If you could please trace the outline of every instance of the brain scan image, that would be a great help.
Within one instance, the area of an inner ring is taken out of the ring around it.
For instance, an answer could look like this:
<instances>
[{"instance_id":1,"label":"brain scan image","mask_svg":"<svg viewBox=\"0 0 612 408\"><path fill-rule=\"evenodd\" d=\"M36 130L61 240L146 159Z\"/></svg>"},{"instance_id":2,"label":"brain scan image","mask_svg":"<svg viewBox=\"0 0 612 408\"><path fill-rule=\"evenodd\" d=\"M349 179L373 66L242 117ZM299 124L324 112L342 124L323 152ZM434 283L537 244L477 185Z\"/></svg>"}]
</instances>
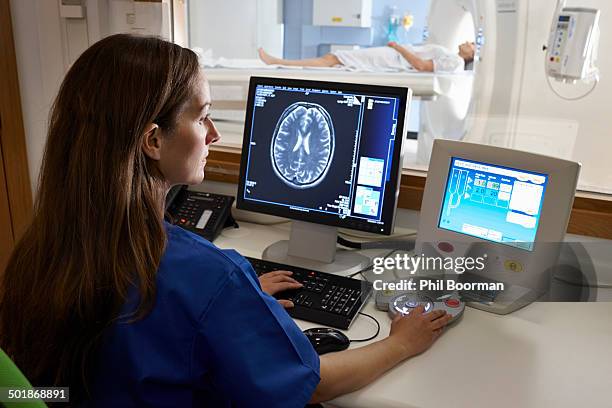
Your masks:
<instances>
[{"instance_id":1,"label":"brain scan image","mask_svg":"<svg viewBox=\"0 0 612 408\"><path fill-rule=\"evenodd\" d=\"M334 152L335 138L333 124L329 114L321 105L303 102L298 102L287 107L279 119L272 138L271 149L271 159L275 173L281 180L292 188L305 189L318 185L325 177L330 167Z\"/></svg>"}]
</instances>

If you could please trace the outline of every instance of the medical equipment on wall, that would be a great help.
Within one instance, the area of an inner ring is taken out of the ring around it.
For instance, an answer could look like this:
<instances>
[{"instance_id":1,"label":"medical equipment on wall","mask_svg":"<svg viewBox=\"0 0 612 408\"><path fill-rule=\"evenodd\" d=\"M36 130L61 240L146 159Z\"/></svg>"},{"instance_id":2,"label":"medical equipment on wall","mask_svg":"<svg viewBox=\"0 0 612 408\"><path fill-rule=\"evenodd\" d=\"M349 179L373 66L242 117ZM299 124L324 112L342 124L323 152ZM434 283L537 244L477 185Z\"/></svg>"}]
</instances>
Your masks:
<instances>
[{"instance_id":1,"label":"medical equipment on wall","mask_svg":"<svg viewBox=\"0 0 612 408\"><path fill-rule=\"evenodd\" d=\"M76 0L58 0L59 10L61 18L72 18L70 19L84 18L86 13L84 4L80 1Z\"/></svg>"},{"instance_id":2,"label":"medical equipment on wall","mask_svg":"<svg viewBox=\"0 0 612 408\"><path fill-rule=\"evenodd\" d=\"M400 17L397 13L396 7L394 6L389 16L387 24L387 41L395 41L395 42L399 41L398 33L398 29L401 24Z\"/></svg>"},{"instance_id":3,"label":"medical equipment on wall","mask_svg":"<svg viewBox=\"0 0 612 408\"><path fill-rule=\"evenodd\" d=\"M392 6L390 14L388 18L387 25L387 40L396 42L400 41L400 37L398 31L401 27L404 31L408 31L414 23L414 16L410 12L406 12L402 15L399 14L396 6Z\"/></svg>"},{"instance_id":4,"label":"medical equipment on wall","mask_svg":"<svg viewBox=\"0 0 612 408\"><path fill-rule=\"evenodd\" d=\"M145 35L156 35L170 41L173 39L172 31L170 1L150 2L127 0L110 0L108 4L109 28L109 33L129 33Z\"/></svg>"},{"instance_id":5,"label":"medical equipment on wall","mask_svg":"<svg viewBox=\"0 0 612 408\"><path fill-rule=\"evenodd\" d=\"M371 27L372 23L372 0L313 0L313 26L330 26L353 27Z\"/></svg>"},{"instance_id":6,"label":"medical equipment on wall","mask_svg":"<svg viewBox=\"0 0 612 408\"><path fill-rule=\"evenodd\" d=\"M410 12L406 12L403 17L402 20L402 27L407 31L413 26L414 22L414 17Z\"/></svg>"},{"instance_id":7,"label":"medical equipment on wall","mask_svg":"<svg viewBox=\"0 0 612 408\"><path fill-rule=\"evenodd\" d=\"M186 6L185 0L160 0L156 1L140 0L57 0L59 10L60 24L65 34L61 36L62 46L64 53L64 63L67 70L80 54L92 44L109 35L120 33L127 33L158 36L167 40L181 44L182 39L186 38ZM178 25L173 23L179 21Z\"/></svg>"},{"instance_id":8,"label":"medical equipment on wall","mask_svg":"<svg viewBox=\"0 0 612 408\"><path fill-rule=\"evenodd\" d=\"M598 53L600 33L599 24L600 10L591 8L573 7L565 7L565 0L558 0L557 10L553 18L548 45L544 48L546 52L545 66L547 81L552 91L563 99L575 100L584 98L594 90L599 80L599 70L595 65ZM561 95L550 83L550 78L566 83L574 84L580 81L587 83L592 82L593 86L584 94L578 97L568 98Z\"/></svg>"}]
</instances>

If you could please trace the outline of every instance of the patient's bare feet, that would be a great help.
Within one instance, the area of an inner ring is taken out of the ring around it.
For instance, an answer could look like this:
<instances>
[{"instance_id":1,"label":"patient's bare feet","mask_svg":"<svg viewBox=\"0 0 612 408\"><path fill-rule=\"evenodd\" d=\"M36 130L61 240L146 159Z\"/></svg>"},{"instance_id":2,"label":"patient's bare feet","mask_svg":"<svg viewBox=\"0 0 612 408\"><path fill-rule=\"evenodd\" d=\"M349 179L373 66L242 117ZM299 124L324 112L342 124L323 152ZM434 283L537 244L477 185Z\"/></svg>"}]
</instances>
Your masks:
<instances>
[{"instance_id":1,"label":"patient's bare feet","mask_svg":"<svg viewBox=\"0 0 612 408\"><path fill-rule=\"evenodd\" d=\"M268 65L278 64L279 60L279 59L272 56L267 53L260 47L258 50L259 57L262 61Z\"/></svg>"}]
</instances>

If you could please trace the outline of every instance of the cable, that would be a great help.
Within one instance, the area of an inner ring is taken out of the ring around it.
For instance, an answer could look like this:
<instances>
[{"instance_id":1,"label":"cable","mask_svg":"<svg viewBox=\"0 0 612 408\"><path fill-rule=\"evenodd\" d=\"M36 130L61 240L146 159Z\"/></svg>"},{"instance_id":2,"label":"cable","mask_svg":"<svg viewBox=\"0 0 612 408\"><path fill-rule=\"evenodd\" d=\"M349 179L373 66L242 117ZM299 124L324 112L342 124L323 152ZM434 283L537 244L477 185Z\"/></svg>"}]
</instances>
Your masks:
<instances>
[{"instance_id":1,"label":"cable","mask_svg":"<svg viewBox=\"0 0 612 408\"><path fill-rule=\"evenodd\" d=\"M390 240L386 241L364 242L358 242L350 241L338 236L337 243L348 248L360 250L373 249L393 249L398 250L411 251L415 246L415 239L407 240Z\"/></svg>"},{"instance_id":2,"label":"cable","mask_svg":"<svg viewBox=\"0 0 612 408\"><path fill-rule=\"evenodd\" d=\"M374 267L372 266L374 265L370 265L365 268L363 268L363 269L348 275L345 276L348 278L353 278L357 275L363 274L365 272ZM365 276L362 275L366 281Z\"/></svg>"},{"instance_id":3,"label":"cable","mask_svg":"<svg viewBox=\"0 0 612 408\"><path fill-rule=\"evenodd\" d=\"M387 240L401 238L405 237L416 236L417 232L411 229L395 227L395 231L400 231L400 233L393 234L387 237L382 238L378 235L370 233L359 234L353 231L342 228L338 229L338 234L341 235L350 237L355 238L367 240L369 241L374 239L379 240ZM404 230L406 232L401 232L400 230Z\"/></svg>"},{"instance_id":4,"label":"cable","mask_svg":"<svg viewBox=\"0 0 612 408\"><path fill-rule=\"evenodd\" d=\"M345 277L352 278L356 276L357 275L362 274L367 271L373 268L374 264L373 263L358 271L351 274L345 276ZM382 257L385 258L389 257L389 256L398 251L397 249L394 249ZM366 277L362 275L365 281L368 281Z\"/></svg>"},{"instance_id":5,"label":"cable","mask_svg":"<svg viewBox=\"0 0 612 408\"><path fill-rule=\"evenodd\" d=\"M349 340L351 343L356 342L366 342L372 340L378 336L380 332L380 324L376 318L368 314L361 312L358 314L368 317L374 321L376 323L377 327L376 333L372 336L368 338L362 339L353 339Z\"/></svg>"},{"instance_id":6,"label":"cable","mask_svg":"<svg viewBox=\"0 0 612 408\"><path fill-rule=\"evenodd\" d=\"M560 94L553 86L550 78L546 70L546 55L545 53L544 64L544 72L547 84L550 90L558 97L563 100L568 101L577 101L585 98L593 92L597 86L599 82L598 76L595 77L592 87L584 94L577 97L566 97Z\"/></svg>"},{"instance_id":7,"label":"cable","mask_svg":"<svg viewBox=\"0 0 612 408\"><path fill-rule=\"evenodd\" d=\"M362 249L362 243L355 242L351 241L349 241L339 236L338 236L337 240L338 244L348 248L355 249L359 250Z\"/></svg>"}]
</instances>

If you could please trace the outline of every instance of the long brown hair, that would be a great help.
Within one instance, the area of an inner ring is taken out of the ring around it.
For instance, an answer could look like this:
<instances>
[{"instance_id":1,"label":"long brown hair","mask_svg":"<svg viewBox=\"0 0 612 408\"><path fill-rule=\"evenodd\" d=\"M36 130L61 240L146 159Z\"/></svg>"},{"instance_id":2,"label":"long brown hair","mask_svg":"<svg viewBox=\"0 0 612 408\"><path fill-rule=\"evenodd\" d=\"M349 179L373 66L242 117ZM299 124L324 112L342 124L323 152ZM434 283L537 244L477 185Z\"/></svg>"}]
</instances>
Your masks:
<instances>
[{"instance_id":1,"label":"long brown hair","mask_svg":"<svg viewBox=\"0 0 612 408\"><path fill-rule=\"evenodd\" d=\"M115 321L131 287L138 288L140 302L134 318L145 316L154 305L156 272L165 247L165 234L162 217L166 185L161 174L142 152L143 136L147 123L155 123L171 134L177 116L191 95L199 70L197 56L189 50L153 37L140 37L120 34L104 38L85 51L67 73L51 111L49 127L32 222L13 252L4 274L0 279L0 345L36 386L71 386L71 400L86 390L94 353L104 330Z\"/></svg>"}]
</instances>

